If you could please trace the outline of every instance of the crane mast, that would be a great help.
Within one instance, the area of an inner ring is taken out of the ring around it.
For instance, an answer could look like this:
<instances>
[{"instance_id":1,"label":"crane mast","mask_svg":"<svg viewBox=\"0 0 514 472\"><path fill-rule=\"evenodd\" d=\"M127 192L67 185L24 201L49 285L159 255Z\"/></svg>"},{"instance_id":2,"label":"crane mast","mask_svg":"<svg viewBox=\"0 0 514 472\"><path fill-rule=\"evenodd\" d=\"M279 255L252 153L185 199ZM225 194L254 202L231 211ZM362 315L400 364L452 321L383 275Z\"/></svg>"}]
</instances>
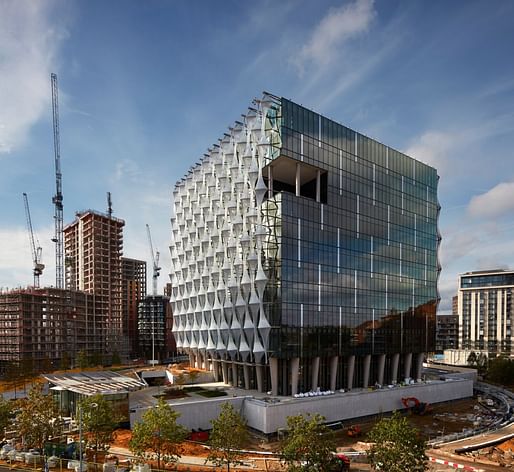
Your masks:
<instances>
[{"instance_id":1,"label":"crane mast","mask_svg":"<svg viewBox=\"0 0 514 472\"><path fill-rule=\"evenodd\" d=\"M154 254L154 250L151 235L150 228L148 224L146 224L147 233L151 254L151 259L153 268L152 279L152 286L153 290L152 294L155 296L157 295L157 280L160 274L159 260L160 254L157 250Z\"/></svg>"},{"instance_id":2,"label":"crane mast","mask_svg":"<svg viewBox=\"0 0 514 472\"><path fill-rule=\"evenodd\" d=\"M27 226L29 238L29 243L31 248L33 264L34 287L39 289L40 285L40 277L45 267L41 262L42 250L38 238L34 234L31 218L27 193L23 193Z\"/></svg>"},{"instance_id":3,"label":"crane mast","mask_svg":"<svg viewBox=\"0 0 514 472\"><path fill-rule=\"evenodd\" d=\"M52 199L54 206L54 212L55 234L52 240L56 245L55 253L56 257L56 288L64 289L64 266L63 221L63 205L62 182L62 177L60 159L60 146L59 123L58 94L57 75L53 73L51 75L52 101L53 121L54 154L56 186L56 192Z\"/></svg>"}]
</instances>

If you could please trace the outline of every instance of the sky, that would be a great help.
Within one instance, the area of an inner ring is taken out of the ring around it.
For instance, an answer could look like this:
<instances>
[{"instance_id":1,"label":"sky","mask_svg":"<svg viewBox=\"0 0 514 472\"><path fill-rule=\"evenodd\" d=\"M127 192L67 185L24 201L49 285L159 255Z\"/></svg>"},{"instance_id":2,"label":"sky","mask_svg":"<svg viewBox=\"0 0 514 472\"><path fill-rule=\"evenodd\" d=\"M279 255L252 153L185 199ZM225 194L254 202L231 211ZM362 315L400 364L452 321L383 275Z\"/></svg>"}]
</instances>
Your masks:
<instances>
[{"instance_id":1,"label":"sky","mask_svg":"<svg viewBox=\"0 0 514 472\"><path fill-rule=\"evenodd\" d=\"M151 261L145 223L150 225L155 248L161 252L160 287L168 280L173 186L264 90L290 99L439 169L439 186L441 247L440 314L449 312L459 273L474 270L514 267L514 60L514 1L431 0L265 1L101 0L0 0L0 288L24 286L32 283L32 260L21 193L28 193L33 226L41 244L46 268L41 278L42 286L55 284L54 227L52 197L55 193L50 74L58 74L65 225L73 221L75 212L89 208L106 212L106 191L112 193L114 215L125 220L124 256Z\"/></svg>"}]
</instances>

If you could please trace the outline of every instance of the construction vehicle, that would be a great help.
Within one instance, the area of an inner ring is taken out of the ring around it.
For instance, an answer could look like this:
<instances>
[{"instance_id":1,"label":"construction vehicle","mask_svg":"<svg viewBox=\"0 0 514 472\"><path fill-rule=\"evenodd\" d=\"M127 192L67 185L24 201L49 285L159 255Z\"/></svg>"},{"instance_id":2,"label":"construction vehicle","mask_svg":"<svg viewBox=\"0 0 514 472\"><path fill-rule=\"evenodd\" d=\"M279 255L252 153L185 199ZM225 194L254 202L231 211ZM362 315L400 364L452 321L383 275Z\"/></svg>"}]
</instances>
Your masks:
<instances>
[{"instance_id":1,"label":"construction vehicle","mask_svg":"<svg viewBox=\"0 0 514 472\"><path fill-rule=\"evenodd\" d=\"M329 472L339 472L346 471L350 470L350 461L349 457L342 453L336 453L334 455L332 463L330 465Z\"/></svg>"},{"instance_id":2,"label":"construction vehicle","mask_svg":"<svg viewBox=\"0 0 514 472\"><path fill-rule=\"evenodd\" d=\"M42 253L42 249L40 245L39 241L33 230L28 199L27 193L23 193L26 217L27 227L29 237L29 241L32 254L33 266L33 273L34 287L39 289L40 285L40 276L43 272L45 265L41 261Z\"/></svg>"},{"instance_id":3,"label":"construction vehicle","mask_svg":"<svg viewBox=\"0 0 514 472\"><path fill-rule=\"evenodd\" d=\"M362 432L361 427L358 425L351 425L347 430L347 435L350 437L355 438L361 436Z\"/></svg>"},{"instance_id":4,"label":"construction vehicle","mask_svg":"<svg viewBox=\"0 0 514 472\"><path fill-rule=\"evenodd\" d=\"M401 399L403 405L407 409L412 413L420 415L424 415L432 411L432 406L428 403L424 402L420 402L416 397L406 397Z\"/></svg>"}]
</instances>

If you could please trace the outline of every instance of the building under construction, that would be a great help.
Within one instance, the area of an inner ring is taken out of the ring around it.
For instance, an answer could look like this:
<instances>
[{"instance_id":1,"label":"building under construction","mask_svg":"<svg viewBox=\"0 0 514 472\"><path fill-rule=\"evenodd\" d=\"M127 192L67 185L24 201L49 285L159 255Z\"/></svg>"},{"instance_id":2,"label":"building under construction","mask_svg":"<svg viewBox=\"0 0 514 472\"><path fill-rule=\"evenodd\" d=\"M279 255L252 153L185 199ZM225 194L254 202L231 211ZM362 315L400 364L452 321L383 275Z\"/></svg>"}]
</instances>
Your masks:
<instances>
[{"instance_id":1,"label":"building under construction","mask_svg":"<svg viewBox=\"0 0 514 472\"><path fill-rule=\"evenodd\" d=\"M173 323L173 319L169 297L160 295L152 295L146 297L139 303L138 312L138 323L139 345L140 350L143 357L148 360L153 360L164 361L176 353L176 346L174 337L172 331Z\"/></svg>"},{"instance_id":2,"label":"building under construction","mask_svg":"<svg viewBox=\"0 0 514 472\"><path fill-rule=\"evenodd\" d=\"M102 321L100 328L100 338L105 341L104 350L106 359L115 354L122 355L123 348L127 343L123 336L122 321L122 262L124 220L119 219L93 210L87 210L76 214L75 220L64 228L65 259L67 288L83 291L94 294L96 314Z\"/></svg>"},{"instance_id":3,"label":"building under construction","mask_svg":"<svg viewBox=\"0 0 514 472\"><path fill-rule=\"evenodd\" d=\"M129 344L128 351L131 358L139 357L138 326L138 304L146 295L146 261L122 257L122 321L124 338L129 340Z\"/></svg>"},{"instance_id":4,"label":"building under construction","mask_svg":"<svg viewBox=\"0 0 514 472\"><path fill-rule=\"evenodd\" d=\"M0 293L0 368L3 374L7 371L28 374L35 371L42 371L69 367L79 351L83 351L90 359L101 354L103 346L99 342L104 325L102 317L95 309L95 295L80 291L51 288L28 288L14 290Z\"/></svg>"}]
</instances>

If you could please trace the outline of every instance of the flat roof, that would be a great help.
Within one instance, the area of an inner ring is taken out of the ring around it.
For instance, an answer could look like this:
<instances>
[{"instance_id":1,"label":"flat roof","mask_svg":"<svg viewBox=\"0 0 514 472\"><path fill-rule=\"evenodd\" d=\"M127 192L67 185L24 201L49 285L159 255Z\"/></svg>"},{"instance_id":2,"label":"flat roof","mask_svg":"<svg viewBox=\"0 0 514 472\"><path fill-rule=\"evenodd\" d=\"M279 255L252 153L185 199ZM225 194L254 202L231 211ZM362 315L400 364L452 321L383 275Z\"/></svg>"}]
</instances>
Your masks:
<instances>
[{"instance_id":1,"label":"flat roof","mask_svg":"<svg viewBox=\"0 0 514 472\"><path fill-rule=\"evenodd\" d=\"M67 390L79 394L89 396L97 394L107 395L112 394L126 393L137 390L147 385L141 380L123 375L110 371L97 371L95 372L86 372L63 374L46 374L42 376L50 383L50 390Z\"/></svg>"}]
</instances>

